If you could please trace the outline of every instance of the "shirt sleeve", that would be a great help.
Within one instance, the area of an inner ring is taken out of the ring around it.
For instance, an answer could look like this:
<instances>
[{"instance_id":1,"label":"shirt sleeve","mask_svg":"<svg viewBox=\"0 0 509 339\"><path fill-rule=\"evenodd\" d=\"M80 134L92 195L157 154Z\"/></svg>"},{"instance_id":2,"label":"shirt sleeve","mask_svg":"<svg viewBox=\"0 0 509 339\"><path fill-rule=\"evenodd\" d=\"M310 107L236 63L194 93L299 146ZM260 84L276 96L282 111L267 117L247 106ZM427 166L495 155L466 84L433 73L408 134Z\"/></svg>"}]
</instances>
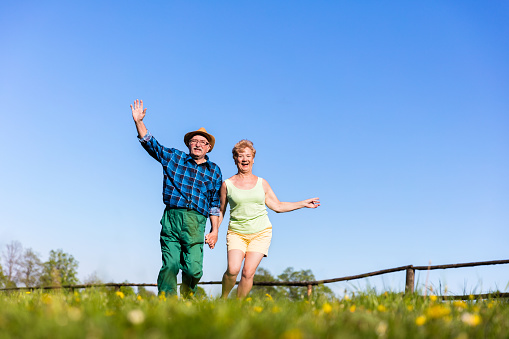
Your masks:
<instances>
[{"instance_id":1,"label":"shirt sleeve","mask_svg":"<svg viewBox=\"0 0 509 339\"><path fill-rule=\"evenodd\" d=\"M140 138L139 136L138 139L141 143L148 142L152 137L151 133L147 130L147 132L144 137Z\"/></svg>"},{"instance_id":2,"label":"shirt sleeve","mask_svg":"<svg viewBox=\"0 0 509 339\"><path fill-rule=\"evenodd\" d=\"M143 138L138 138L143 148L156 160L161 163L162 161L168 154L172 153L171 150L159 144L155 138L151 134L148 130L146 134Z\"/></svg>"},{"instance_id":3,"label":"shirt sleeve","mask_svg":"<svg viewBox=\"0 0 509 339\"><path fill-rule=\"evenodd\" d=\"M215 175L214 186L214 191L212 195L212 201L210 205L209 214L215 216L220 216L220 191L222 183L222 174L218 166L217 168L217 175Z\"/></svg>"}]
</instances>

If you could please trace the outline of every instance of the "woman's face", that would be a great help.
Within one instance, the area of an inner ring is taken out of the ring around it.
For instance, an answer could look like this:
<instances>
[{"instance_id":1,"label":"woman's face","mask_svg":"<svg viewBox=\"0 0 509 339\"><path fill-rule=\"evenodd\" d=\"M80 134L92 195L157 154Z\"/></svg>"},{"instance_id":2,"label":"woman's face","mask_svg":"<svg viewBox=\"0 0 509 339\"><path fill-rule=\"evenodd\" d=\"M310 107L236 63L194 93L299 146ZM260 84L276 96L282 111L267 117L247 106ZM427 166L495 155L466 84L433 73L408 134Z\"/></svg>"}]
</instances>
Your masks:
<instances>
[{"instance_id":1,"label":"woman's face","mask_svg":"<svg viewBox=\"0 0 509 339\"><path fill-rule=\"evenodd\" d=\"M239 172L243 172L244 173L249 172L253 169L252 168L254 161L254 159L252 151L249 147L246 147L238 152L238 154L235 159L235 162L238 168Z\"/></svg>"}]
</instances>

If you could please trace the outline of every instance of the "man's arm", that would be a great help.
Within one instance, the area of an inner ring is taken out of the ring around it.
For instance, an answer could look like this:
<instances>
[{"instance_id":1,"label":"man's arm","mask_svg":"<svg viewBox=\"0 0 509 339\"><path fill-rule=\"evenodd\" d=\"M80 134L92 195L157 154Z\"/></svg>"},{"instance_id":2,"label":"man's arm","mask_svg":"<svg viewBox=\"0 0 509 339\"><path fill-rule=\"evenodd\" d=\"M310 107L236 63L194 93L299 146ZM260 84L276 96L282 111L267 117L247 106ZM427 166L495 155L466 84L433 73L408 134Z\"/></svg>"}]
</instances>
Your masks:
<instances>
[{"instance_id":1,"label":"man's arm","mask_svg":"<svg viewBox=\"0 0 509 339\"><path fill-rule=\"evenodd\" d=\"M216 242L217 244L218 236L219 226L221 222L222 218L219 216L210 215L209 217L211 226L211 230L210 233L205 236L205 243L207 243L208 244L210 249L214 249Z\"/></svg>"},{"instance_id":2,"label":"man's arm","mask_svg":"<svg viewBox=\"0 0 509 339\"><path fill-rule=\"evenodd\" d=\"M205 236L205 243L207 243L212 250L217 242L219 227L222 222L225 213L227 201L226 198L226 184L223 182L219 191L220 206L219 211L219 215L210 215L211 230L210 233Z\"/></svg>"},{"instance_id":3,"label":"man's arm","mask_svg":"<svg viewBox=\"0 0 509 339\"><path fill-rule=\"evenodd\" d=\"M134 105L131 105L133 119L135 123L138 133L138 137L141 144L146 151L155 159L159 162L162 162L165 157L169 154L173 152L172 149L167 148L161 145L155 140L147 129L143 121L147 108L143 109L143 101L138 99L134 101Z\"/></svg>"},{"instance_id":4,"label":"man's arm","mask_svg":"<svg viewBox=\"0 0 509 339\"><path fill-rule=\"evenodd\" d=\"M131 107L133 119L135 123L138 132L138 136L139 138L143 138L147 133L147 129L143 121L147 108L143 109L143 101L141 100L136 99L134 102L134 107L133 105L129 106Z\"/></svg>"}]
</instances>

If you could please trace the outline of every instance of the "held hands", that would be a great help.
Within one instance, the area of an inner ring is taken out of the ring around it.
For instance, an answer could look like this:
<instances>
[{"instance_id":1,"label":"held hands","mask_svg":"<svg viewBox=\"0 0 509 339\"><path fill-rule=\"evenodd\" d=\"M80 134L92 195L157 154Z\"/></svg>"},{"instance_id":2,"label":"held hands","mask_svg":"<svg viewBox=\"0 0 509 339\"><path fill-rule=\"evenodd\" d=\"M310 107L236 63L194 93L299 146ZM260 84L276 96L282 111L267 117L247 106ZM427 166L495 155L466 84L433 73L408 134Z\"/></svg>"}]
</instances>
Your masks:
<instances>
[{"instance_id":1,"label":"held hands","mask_svg":"<svg viewBox=\"0 0 509 339\"><path fill-rule=\"evenodd\" d=\"M310 198L312 199L307 199L303 201L304 205L304 207L309 208L316 208L321 205L320 204L319 198Z\"/></svg>"},{"instance_id":2,"label":"held hands","mask_svg":"<svg viewBox=\"0 0 509 339\"><path fill-rule=\"evenodd\" d=\"M205 236L205 243L208 244L208 245L210 249L214 249L216 242L217 244L218 236L218 232L215 232L211 231L210 233Z\"/></svg>"},{"instance_id":3,"label":"held hands","mask_svg":"<svg viewBox=\"0 0 509 339\"><path fill-rule=\"evenodd\" d=\"M132 112L133 118L135 122L140 122L144 119L147 108L143 109L143 101L138 99L137 98L134 102L134 106L132 105L130 105Z\"/></svg>"}]
</instances>

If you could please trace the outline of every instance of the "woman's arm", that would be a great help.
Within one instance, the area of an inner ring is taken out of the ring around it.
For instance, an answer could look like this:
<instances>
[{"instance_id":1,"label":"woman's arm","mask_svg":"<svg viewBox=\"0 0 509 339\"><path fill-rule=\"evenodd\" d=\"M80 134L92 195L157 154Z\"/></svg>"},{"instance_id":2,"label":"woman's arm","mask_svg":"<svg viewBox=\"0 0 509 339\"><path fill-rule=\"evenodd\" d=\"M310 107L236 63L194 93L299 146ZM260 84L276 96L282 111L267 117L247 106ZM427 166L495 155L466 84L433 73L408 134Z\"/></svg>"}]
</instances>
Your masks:
<instances>
[{"instance_id":1,"label":"woman's arm","mask_svg":"<svg viewBox=\"0 0 509 339\"><path fill-rule=\"evenodd\" d=\"M226 184L227 183L223 182L220 189L220 223L221 223L224 217L226 209L228 204L227 195L227 189Z\"/></svg>"},{"instance_id":2,"label":"woman's arm","mask_svg":"<svg viewBox=\"0 0 509 339\"><path fill-rule=\"evenodd\" d=\"M283 202L279 201L275 194L266 180L262 179L263 186L265 193L265 202L268 207L272 210L278 213L288 212L291 211L306 207L307 208L317 208L320 204L319 198L315 198L307 199L302 201L294 202Z\"/></svg>"}]
</instances>

